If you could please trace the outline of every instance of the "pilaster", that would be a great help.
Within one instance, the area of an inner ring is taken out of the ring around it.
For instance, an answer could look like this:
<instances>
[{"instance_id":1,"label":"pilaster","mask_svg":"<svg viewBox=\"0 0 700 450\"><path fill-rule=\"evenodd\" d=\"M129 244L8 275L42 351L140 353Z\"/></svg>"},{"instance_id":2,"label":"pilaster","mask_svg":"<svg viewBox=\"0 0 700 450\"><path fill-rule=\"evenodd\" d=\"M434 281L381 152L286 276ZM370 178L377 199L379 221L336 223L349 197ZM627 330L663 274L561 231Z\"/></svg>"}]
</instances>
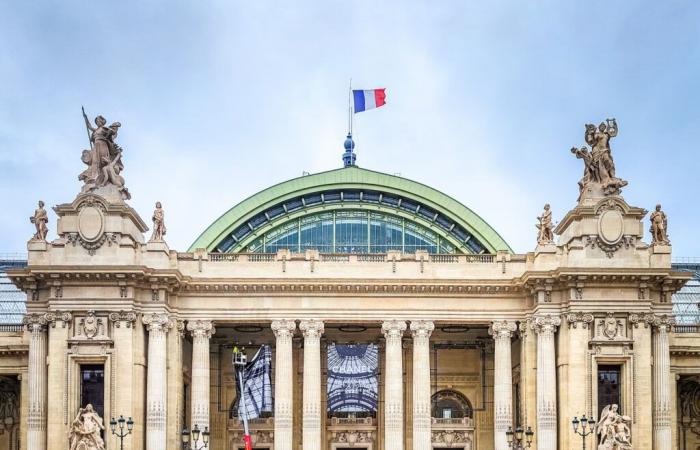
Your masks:
<instances>
[{"instance_id":1,"label":"pilaster","mask_svg":"<svg viewBox=\"0 0 700 450\"><path fill-rule=\"evenodd\" d=\"M51 393L47 398L47 447L50 449L63 447L68 430L64 411L64 398L68 396L66 382L66 354L68 347L69 330L72 322L72 315L68 312L48 312L44 317L47 323L48 339L48 346L47 391Z\"/></svg>"},{"instance_id":2,"label":"pilaster","mask_svg":"<svg viewBox=\"0 0 700 450\"><path fill-rule=\"evenodd\" d=\"M293 446L293 359L292 339L297 325L293 320L285 319L273 321L271 327L276 337L275 356L275 421L274 426L275 448L279 450L292 450Z\"/></svg>"},{"instance_id":3,"label":"pilaster","mask_svg":"<svg viewBox=\"0 0 700 450\"><path fill-rule=\"evenodd\" d=\"M29 333L28 389L29 409L27 420L27 449L32 450L47 450L46 424L47 378L47 369L46 365L47 355L46 318L39 314L27 314L23 320Z\"/></svg>"},{"instance_id":4,"label":"pilaster","mask_svg":"<svg viewBox=\"0 0 700 450\"><path fill-rule=\"evenodd\" d=\"M384 429L385 433L384 450L404 450L404 437L403 428L404 424L403 393L402 336L407 327L405 321L389 320L382 323L382 331L384 335L386 344L385 353L385 397L384 404L385 412Z\"/></svg>"},{"instance_id":5,"label":"pilaster","mask_svg":"<svg viewBox=\"0 0 700 450\"><path fill-rule=\"evenodd\" d=\"M673 445L671 427L671 391L670 384L671 380L670 361L669 334L675 321L672 317L663 315L654 317L653 351L654 401L653 422L654 450L671 450Z\"/></svg>"},{"instance_id":6,"label":"pilaster","mask_svg":"<svg viewBox=\"0 0 700 450\"><path fill-rule=\"evenodd\" d=\"M172 406L168 407L167 422L168 448L178 448L181 444L181 432L185 425L184 406L183 353L183 342L185 334L185 322L182 320L175 320L173 332L169 333L167 339L168 354L167 377L168 382L167 399L167 404Z\"/></svg>"}]
</instances>

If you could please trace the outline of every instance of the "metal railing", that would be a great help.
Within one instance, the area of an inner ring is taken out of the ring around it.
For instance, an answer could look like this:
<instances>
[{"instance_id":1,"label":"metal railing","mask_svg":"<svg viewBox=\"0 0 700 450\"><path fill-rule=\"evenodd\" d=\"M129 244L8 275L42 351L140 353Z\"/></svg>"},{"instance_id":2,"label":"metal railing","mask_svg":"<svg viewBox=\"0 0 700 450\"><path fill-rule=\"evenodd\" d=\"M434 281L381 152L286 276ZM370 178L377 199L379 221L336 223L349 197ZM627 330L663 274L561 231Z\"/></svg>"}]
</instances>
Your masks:
<instances>
[{"instance_id":1,"label":"metal railing","mask_svg":"<svg viewBox=\"0 0 700 450\"><path fill-rule=\"evenodd\" d=\"M680 334L687 333L700 333L700 325L676 325L673 327L673 331Z\"/></svg>"}]
</instances>

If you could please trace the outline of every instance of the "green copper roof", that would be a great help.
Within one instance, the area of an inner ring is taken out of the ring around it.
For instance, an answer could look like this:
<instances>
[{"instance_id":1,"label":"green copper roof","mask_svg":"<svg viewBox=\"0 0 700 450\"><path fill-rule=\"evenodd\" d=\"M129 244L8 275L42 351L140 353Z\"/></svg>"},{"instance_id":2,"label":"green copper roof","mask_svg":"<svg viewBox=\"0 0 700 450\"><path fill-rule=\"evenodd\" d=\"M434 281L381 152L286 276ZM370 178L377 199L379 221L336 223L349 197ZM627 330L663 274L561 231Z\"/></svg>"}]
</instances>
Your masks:
<instances>
[{"instance_id":1,"label":"green copper roof","mask_svg":"<svg viewBox=\"0 0 700 450\"><path fill-rule=\"evenodd\" d=\"M352 166L301 177L289 180L270 187L244 200L230 209L207 228L190 247L190 251L201 247L211 251L225 238L256 215L287 200L307 194L332 190L347 189L379 191L398 195L429 207L457 223L481 243L487 252L505 251L512 252L508 245L497 232L475 213L461 203L439 191L420 183L404 178ZM283 223L285 219L275 220L275 226ZM435 231L440 232L439 227Z\"/></svg>"}]
</instances>

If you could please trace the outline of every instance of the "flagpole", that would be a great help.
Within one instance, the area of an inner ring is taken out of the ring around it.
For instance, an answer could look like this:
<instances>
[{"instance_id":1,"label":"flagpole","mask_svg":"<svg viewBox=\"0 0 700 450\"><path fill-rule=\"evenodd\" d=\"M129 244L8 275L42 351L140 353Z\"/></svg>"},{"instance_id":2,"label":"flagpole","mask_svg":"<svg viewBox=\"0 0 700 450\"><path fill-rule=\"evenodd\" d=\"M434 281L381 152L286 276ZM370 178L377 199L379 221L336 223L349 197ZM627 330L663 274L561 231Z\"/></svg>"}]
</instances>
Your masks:
<instances>
[{"instance_id":1,"label":"flagpole","mask_svg":"<svg viewBox=\"0 0 700 450\"><path fill-rule=\"evenodd\" d=\"M352 124L352 78L350 78L349 85L348 107L348 132L352 137Z\"/></svg>"}]
</instances>

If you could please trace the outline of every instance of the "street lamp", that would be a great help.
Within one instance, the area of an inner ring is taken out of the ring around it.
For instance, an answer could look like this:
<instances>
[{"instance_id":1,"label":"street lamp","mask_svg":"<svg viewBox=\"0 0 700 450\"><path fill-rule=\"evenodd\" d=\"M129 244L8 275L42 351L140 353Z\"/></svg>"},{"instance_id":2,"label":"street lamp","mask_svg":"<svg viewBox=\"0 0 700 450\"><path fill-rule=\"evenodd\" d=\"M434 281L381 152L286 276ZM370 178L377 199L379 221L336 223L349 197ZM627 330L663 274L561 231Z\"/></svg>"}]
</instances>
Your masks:
<instances>
[{"instance_id":1,"label":"street lamp","mask_svg":"<svg viewBox=\"0 0 700 450\"><path fill-rule=\"evenodd\" d=\"M134 422L130 416L126 421L122 414L117 421L113 416L110 422L110 427L112 434L116 435L120 440L120 446L121 450L123 450L123 445L124 437L132 433L133 429ZM116 431L117 423L119 426L119 432ZM124 428L126 422L127 429L125 432Z\"/></svg>"},{"instance_id":2,"label":"street lamp","mask_svg":"<svg viewBox=\"0 0 700 450\"><path fill-rule=\"evenodd\" d=\"M182 430L181 436L182 440L182 445L184 450L200 450L208 447L210 433L207 426L204 430L205 431L201 431L202 443L201 447L199 444L200 434L200 429L196 423L191 431L186 427Z\"/></svg>"},{"instance_id":3,"label":"street lamp","mask_svg":"<svg viewBox=\"0 0 700 450\"><path fill-rule=\"evenodd\" d=\"M525 435L525 441L523 444L523 431L522 427L518 426L514 432L510 425L506 433L507 440L510 448L514 450L523 450L530 447L533 439L534 433L529 425L524 433Z\"/></svg>"},{"instance_id":4,"label":"street lamp","mask_svg":"<svg viewBox=\"0 0 700 450\"><path fill-rule=\"evenodd\" d=\"M572 421L573 428L575 433L582 436L582 446L583 450L587 449L586 448L586 437L591 434L595 432L595 419L593 418L588 419L584 413L580 420L574 417ZM581 425L581 429L579 432L579 425Z\"/></svg>"}]
</instances>

